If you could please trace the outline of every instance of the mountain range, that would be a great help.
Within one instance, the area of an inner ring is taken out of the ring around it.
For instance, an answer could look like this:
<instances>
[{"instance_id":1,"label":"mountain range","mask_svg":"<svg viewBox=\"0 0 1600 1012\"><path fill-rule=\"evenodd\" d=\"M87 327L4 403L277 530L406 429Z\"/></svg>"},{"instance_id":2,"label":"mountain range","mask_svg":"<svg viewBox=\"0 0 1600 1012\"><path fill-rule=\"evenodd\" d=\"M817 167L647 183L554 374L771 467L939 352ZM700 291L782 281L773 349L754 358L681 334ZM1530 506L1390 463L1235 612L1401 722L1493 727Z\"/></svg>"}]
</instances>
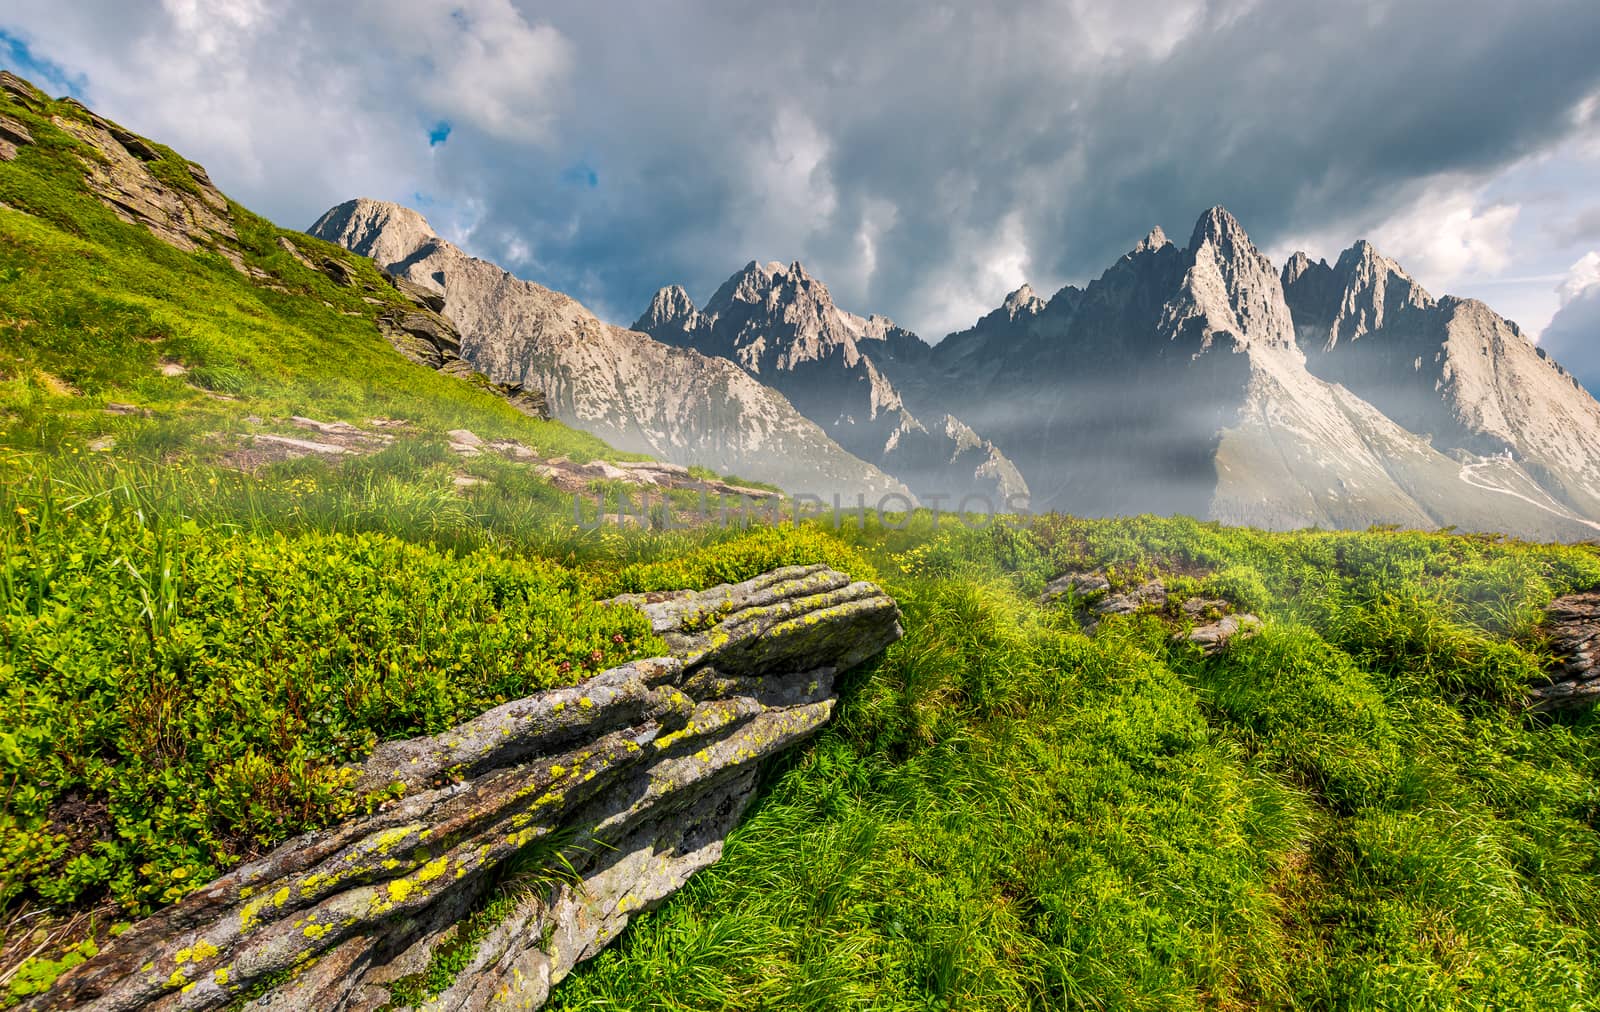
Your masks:
<instances>
[{"instance_id":1,"label":"mountain range","mask_svg":"<svg viewBox=\"0 0 1600 1012\"><path fill-rule=\"evenodd\" d=\"M759 383L730 361L658 342L643 334L605 324L575 300L471 256L435 234L421 214L395 204L362 199L334 206L311 227L310 233L373 259L385 270L442 297L441 309L460 331L461 358L494 382L542 392L548 412L562 421L595 434L618 449L646 453L681 465L702 466L825 498L864 495L871 501L907 491L902 483L845 451L777 392Z\"/></svg>"},{"instance_id":2,"label":"mountain range","mask_svg":"<svg viewBox=\"0 0 1600 1012\"><path fill-rule=\"evenodd\" d=\"M418 213L363 199L336 206L310 230L444 296L445 311L463 331L463 357L495 381L542 391L556 415L622 446L776 482L794 491L873 495L908 487L922 502L954 507L965 497L1091 515L1178 513L1269 528L1454 527L1544 539L1590 540L1600 533L1600 406L1569 373L1481 301L1431 296L1396 263L1360 241L1330 264L1297 253L1280 270L1256 248L1238 221L1220 206L1204 213L1181 248L1156 228L1094 281L1041 298L1025 285L971 327L932 344L882 316L847 313L803 264L749 262L699 307L680 285L663 287L630 330L604 324L573 300L469 256L435 235Z\"/></svg>"}]
</instances>

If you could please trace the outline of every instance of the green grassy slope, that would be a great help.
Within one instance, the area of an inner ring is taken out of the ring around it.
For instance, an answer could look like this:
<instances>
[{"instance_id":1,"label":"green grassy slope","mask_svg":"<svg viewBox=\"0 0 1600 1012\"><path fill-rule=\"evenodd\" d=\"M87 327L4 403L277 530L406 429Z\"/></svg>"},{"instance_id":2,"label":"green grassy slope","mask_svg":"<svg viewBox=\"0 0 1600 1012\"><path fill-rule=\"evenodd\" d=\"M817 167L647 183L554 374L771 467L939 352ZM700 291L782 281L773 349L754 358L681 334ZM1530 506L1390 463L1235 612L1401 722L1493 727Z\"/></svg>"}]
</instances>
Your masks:
<instances>
[{"instance_id":1,"label":"green grassy slope","mask_svg":"<svg viewBox=\"0 0 1600 1012\"><path fill-rule=\"evenodd\" d=\"M1538 547L1440 535L1385 533L1272 535L1150 518L1125 521L1050 520L1029 533L858 534L859 547L874 552L907 614L908 636L860 678L817 745L773 771L765 798L713 867L562 986L557 1009L734 1008L1009 1009L1336 1008L1581 1008L1600 1002L1595 930L1600 909L1600 744L1593 715L1557 721L1527 718L1507 705L1540 664L1533 619L1552 594L1600 584L1600 560L1591 549ZM1130 578L1160 572L1214 574L1167 579L1177 594L1224 593L1267 617L1266 632L1212 659L1169 643L1170 624L1151 616L1110 620L1089 638L1060 607L1032 603L1047 574L1108 563Z\"/></svg>"},{"instance_id":2,"label":"green grassy slope","mask_svg":"<svg viewBox=\"0 0 1600 1012\"><path fill-rule=\"evenodd\" d=\"M83 184L84 164L98 155L91 147L0 93L0 112L24 122L35 139L0 168L0 299L0 409L5 416L0 446L69 450L103 434L145 451L190 442L199 432L242 432L249 417L303 415L356 422L373 416L408 421L425 433L467 427L486 438L516 438L550 455L611 456L602 442L556 423L531 420L478 386L414 366L393 351L372 322L385 306L404 304L368 261L308 236L279 229L235 204L228 209L244 264L268 275L262 284L251 280L215 252L186 253L117 218ZM284 238L311 256L337 258L358 282L346 288L302 264L278 243ZM154 409L156 418L110 418L100 410L110 400ZM182 160L171 154L153 171L159 177L183 178ZM46 111L54 117L82 117L76 106L56 102ZM192 371L184 377L161 376L162 361L179 363Z\"/></svg>"},{"instance_id":3,"label":"green grassy slope","mask_svg":"<svg viewBox=\"0 0 1600 1012\"><path fill-rule=\"evenodd\" d=\"M0 1005L34 991L112 936L112 926L177 898L248 854L358 808L336 771L381 738L435 729L505 699L657 647L633 617L595 603L620 591L710 585L813 560L884 582L906 610L907 637L849 680L837 718L816 742L768 768L757 806L716 864L556 991L558 1008L1575 1008L1600 1006L1600 735L1594 716L1532 717L1515 704L1545 659L1536 624L1551 596L1600 585L1596 550L1402 532L1264 534L1183 520L1045 518L1027 530L970 531L918 515L906 529L584 530L572 524L570 501L527 468L491 455L459 460L441 437L454 426L577 457L608 454L591 436L525 418L482 389L405 362L377 333L369 298L393 298L367 263L232 208L242 256L286 292L254 283L214 252L183 253L120 221L82 186L81 145L42 116L0 101L37 139L0 174L0 674ZM1221 595L1265 617L1265 632L1213 658L1169 641L1174 615L1120 617L1087 636L1064 608L1035 601L1048 577L1108 565L1120 581L1160 573L1175 595ZM241 472L223 452L233 439L293 415L406 421L393 445L369 456L291 461ZM459 941L395 996L424 1000L506 904L498 899L471 915ZM279 238L343 261L362 283L344 289L280 249ZM113 400L150 409L150 416L106 414ZM161 171L181 181L181 159L163 151Z\"/></svg>"}]
</instances>

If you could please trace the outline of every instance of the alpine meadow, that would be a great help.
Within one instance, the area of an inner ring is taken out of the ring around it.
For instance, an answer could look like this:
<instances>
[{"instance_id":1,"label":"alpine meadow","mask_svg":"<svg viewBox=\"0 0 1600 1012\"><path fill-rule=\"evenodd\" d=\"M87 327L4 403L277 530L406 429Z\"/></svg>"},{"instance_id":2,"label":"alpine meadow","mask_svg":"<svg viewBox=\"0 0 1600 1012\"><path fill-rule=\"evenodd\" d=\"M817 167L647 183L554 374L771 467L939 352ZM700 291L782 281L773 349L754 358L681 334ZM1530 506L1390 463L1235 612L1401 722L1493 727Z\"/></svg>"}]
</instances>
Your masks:
<instances>
[{"instance_id":1,"label":"alpine meadow","mask_svg":"<svg viewBox=\"0 0 1600 1012\"><path fill-rule=\"evenodd\" d=\"M795 243L811 262L743 260L661 214L650 275L613 289L597 237L582 302L548 251L511 258L492 227L462 228L453 204L313 194L325 213L297 232L230 199L278 172L225 176L95 110L97 66L72 79L15 38L2 15L0 171L0 1009L629 1010L1583 1009L1600 1007L1600 422L1583 360L1471 298L1429 293L1403 229L1310 256L1263 210L1260 248L1230 211L1206 204L1181 245L1159 229L1046 298L995 274L987 308L942 340L843 306L882 292L850 277L838 242ZM560 178L575 193L642 170L673 200L672 146L641 127L635 170L605 161L607 125L589 125L593 153ZM368 59L432 63L422 43L378 31L325 81L328 103L351 101ZM451 32L528 25L514 4L470 2ZM495 133L460 117L429 128L429 153ZM847 213L846 153L817 141L837 176L827 214ZM1566 333L1590 295L1563 300L1548 334ZM850 249L891 250L881 229Z\"/></svg>"}]
</instances>

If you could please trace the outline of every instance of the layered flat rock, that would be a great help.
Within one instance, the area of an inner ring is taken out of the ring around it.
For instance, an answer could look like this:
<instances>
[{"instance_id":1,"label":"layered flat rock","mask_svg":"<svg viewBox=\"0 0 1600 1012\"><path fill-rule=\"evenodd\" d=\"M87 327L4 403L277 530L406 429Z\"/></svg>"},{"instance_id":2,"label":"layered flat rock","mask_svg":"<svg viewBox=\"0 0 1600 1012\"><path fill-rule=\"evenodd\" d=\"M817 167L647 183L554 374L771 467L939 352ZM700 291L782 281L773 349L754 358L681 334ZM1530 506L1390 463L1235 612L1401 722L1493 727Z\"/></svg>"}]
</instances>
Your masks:
<instances>
[{"instance_id":1,"label":"layered flat rock","mask_svg":"<svg viewBox=\"0 0 1600 1012\"><path fill-rule=\"evenodd\" d=\"M1555 662L1547 673L1547 681L1530 689L1531 709L1544 712L1588 706L1600 699L1600 592L1589 592L1558 598L1546 611L1546 631Z\"/></svg>"},{"instance_id":2,"label":"layered flat rock","mask_svg":"<svg viewBox=\"0 0 1600 1012\"><path fill-rule=\"evenodd\" d=\"M779 570L751 581L704 591L626 596L675 649L671 656L625 664L580 683L505 704L438 736L381 745L352 775L359 789L404 789L404 797L368 816L292 840L127 930L92 960L65 973L50 991L23 1004L22 1009L187 1010L222 1008L250 992L256 1006L284 1009L375 1010L391 1002L390 984L421 971L463 918L483 906L511 862L536 860L563 873L539 879L477 948L470 964L427 1005L432 1010L536 1009L574 964L599 952L638 913L658 903L721 854L722 841L752 800L758 763L814 734L832 714L836 676L900 638L900 617L895 602L876 588L819 565Z\"/></svg>"}]
</instances>

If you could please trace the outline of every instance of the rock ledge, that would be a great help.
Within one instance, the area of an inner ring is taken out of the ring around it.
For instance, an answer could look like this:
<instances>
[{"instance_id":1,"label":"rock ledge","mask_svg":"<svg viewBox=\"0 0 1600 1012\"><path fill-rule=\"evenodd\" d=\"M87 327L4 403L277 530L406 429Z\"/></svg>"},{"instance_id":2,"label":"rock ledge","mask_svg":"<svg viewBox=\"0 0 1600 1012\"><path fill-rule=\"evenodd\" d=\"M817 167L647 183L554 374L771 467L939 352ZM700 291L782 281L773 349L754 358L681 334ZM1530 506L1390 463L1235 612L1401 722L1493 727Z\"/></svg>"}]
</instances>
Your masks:
<instances>
[{"instance_id":1,"label":"rock ledge","mask_svg":"<svg viewBox=\"0 0 1600 1012\"><path fill-rule=\"evenodd\" d=\"M621 932L633 914L656 905L721 855L722 842L753 797L759 762L813 735L832 714L836 675L880 651L902 635L898 606L878 588L819 565L781 569L749 581L704 591L630 595L617 600L643 609L674 655L624 664L579 684L512 701L438 736L383 744L352 776L363 790L404 784L405 797L365 817L292 840L129 929L95 958L63 975L52 990L21 1006L26 1009L191 1010L225 1007L249 993L255 1006L283 1009L374 1010L391 1004L390 985L427 967L432 951L501 886L508 872L532 861L540 872L509 915L480 941L468 967L427 1008L440 1010L537 1009L576 962L592 957Z\"/></svg>"}]
</instances>

